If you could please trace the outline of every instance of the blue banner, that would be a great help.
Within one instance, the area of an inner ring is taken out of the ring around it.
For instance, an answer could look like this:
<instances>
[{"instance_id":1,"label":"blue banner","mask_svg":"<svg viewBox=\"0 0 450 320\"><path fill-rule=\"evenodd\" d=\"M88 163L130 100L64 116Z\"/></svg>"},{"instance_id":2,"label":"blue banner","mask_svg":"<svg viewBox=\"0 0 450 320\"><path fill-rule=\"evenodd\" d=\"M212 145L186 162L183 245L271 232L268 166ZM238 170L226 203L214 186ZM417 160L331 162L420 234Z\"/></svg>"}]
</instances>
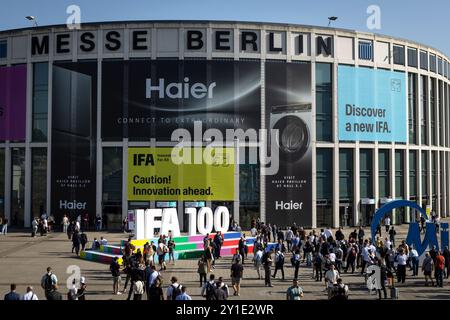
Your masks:
<instances>
[{"instance_id":1,"label":"blue banner","mask_svg":"<svg viewBox=\"0 0 450 320\"><path fill-rule=\"evenodd\" d=\"M407 143L407 122L406 77L405 73L378 69L363 68L339 65L338 70L338 103L339 141L368 141L391 142Z\"/></svg>"}]
</instances>

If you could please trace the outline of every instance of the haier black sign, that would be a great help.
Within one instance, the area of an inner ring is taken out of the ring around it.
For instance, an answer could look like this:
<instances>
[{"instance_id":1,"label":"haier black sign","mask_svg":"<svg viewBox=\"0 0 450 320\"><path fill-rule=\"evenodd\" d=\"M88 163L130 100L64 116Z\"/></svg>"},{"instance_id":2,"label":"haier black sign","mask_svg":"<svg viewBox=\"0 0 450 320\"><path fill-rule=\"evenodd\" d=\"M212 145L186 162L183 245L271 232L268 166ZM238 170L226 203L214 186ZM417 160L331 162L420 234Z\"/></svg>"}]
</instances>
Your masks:
<instances>
[{"instance_id":1,"label":"haier black sign","mask_svg":"<svg viewBox=\"0 0 450 320\"><path fill-rule=\"evenodd\" d=\"M311 87L311 67L309 63L288 63L266 62L266 127L278 131L279 135L278 141L270 141L271 144L276 144L279 152L279 171L274 175L266 176L266 213L267 221L282 227L295 224L307 227L312 226L312 162L311 129L311 108L312 104Z\"/></svg>"},{"instance_id":2,"label":"haier black sign","mask_svg":"<svg viewBox=\"0 0 450 320\"><path fill-rule=\"evenodd\" d=\"M52 179L51 188L51 211L59 222L65 213L73 218L88 213L91 223L96 215L96 112L97 62L84 62L82 63L55 63L53 70L52 154L51 175Z\"/></svg>"}]
</instances>

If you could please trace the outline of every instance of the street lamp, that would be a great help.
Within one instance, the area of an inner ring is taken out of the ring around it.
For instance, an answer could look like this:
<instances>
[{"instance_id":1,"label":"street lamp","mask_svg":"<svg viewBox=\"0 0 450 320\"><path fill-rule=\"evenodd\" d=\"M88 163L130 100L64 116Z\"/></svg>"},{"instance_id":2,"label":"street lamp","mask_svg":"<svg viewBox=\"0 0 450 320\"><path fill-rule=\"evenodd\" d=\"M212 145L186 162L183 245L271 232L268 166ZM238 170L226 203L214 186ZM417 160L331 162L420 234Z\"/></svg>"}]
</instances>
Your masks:
<instances>
[{"instance_id":1,"label":"street lamp","mask_svg":"<svg viewBox=\"0 0 450 320\"><path fill-rule=\"evenodd\" d=\"M36 27L38 26L35 16L31 16L32 15L24 17L28 20L33 22L33 26Z\"/></svg>"},{"instance_id":2,"label":"street lamp","mask_svg":"<svg viewBox=\"0 0 450 320\"><path fill-rule=\"evenodd\" d=\"M335 16L330 16L332 17L328 17L329 23L328 22L328 27L331 25L332 21L335 21L339 18Z\"/></svg>"}]
</instances>

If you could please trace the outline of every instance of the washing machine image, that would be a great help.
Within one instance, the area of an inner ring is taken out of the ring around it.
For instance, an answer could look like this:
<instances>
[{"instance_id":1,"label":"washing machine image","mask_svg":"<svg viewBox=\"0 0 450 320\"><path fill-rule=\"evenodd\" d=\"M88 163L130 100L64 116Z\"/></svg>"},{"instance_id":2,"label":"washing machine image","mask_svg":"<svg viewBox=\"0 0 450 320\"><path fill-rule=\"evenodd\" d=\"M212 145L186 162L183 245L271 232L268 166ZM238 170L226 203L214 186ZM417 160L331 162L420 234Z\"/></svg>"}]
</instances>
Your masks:
<instances>
[{"instance_id":1,"label":"washing machine image","mask_svg":"<svg viewBox=\"0 0 450 320\"><path fill-rule=\"evenodd\" d=\"M278 130L279 134L276 143L279 149L279 156L280 162L292 164L300 162L302 159L306 159L311 152L311 135L309 126L311 122L311 115L312 103L297 103L299 104L294 104L274 106L271 107L270 120L270 130Z\"/></svg>"}]
</instances>

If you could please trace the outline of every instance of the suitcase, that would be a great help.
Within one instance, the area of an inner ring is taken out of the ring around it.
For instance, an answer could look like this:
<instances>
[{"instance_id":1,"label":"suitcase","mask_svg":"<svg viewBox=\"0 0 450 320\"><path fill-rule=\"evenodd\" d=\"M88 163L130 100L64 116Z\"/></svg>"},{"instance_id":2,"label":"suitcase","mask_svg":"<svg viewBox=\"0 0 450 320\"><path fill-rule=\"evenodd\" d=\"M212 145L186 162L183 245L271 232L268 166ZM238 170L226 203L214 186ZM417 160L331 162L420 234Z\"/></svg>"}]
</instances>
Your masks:
<instances>
[{"instance_id":1,"label":"suitcase","mask_svg":"<svg viewBox=\"0 0 450 320\"><path fill-rule=\"evenodd\" d=\"M391 299L396 299L394 300L398 299L399 293L398 289L396 287L392 287L390 290L391 295Z\"/></svg>"}]
</instances>

